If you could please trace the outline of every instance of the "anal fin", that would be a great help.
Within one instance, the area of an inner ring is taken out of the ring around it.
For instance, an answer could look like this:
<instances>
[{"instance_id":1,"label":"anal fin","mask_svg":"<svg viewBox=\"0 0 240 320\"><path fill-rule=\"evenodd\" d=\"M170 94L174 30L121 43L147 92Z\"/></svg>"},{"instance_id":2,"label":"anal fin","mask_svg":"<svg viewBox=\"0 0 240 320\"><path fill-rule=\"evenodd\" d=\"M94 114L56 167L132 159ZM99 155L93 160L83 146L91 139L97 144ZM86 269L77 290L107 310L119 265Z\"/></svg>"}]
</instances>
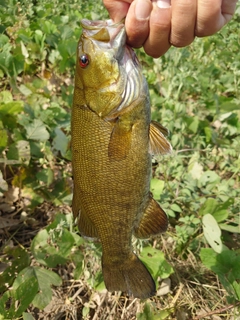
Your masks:
<instances>
[{"instance_id":1,"label":"anal fin","mask_svg":"<svg viewBox=\"0 0 240 320\"><path fill-rule=\"evenodd\" d=\"M150 153L155 155L160 154L166 154L171 152L172 150L171 143L170 145L169 141L164 137L168 135L168 130L156 121L151 121L150 126L149 134L150 144Z\"/></svg>"},{"instance_id":2,"label":"anal fin","mask_svg":"<svg viewBox=\"0 0 240 320\"><path fill-rule=\"evenodd\" d=\"M83 210L79 211L78 225L79 231L82 237L89 238L96 241L99 239L98 233L94 225L91 220L86 214Z\"/></svg>"},{"instance_id":3,"label":"anal fin","mask_svg":"<svg viewBox=\"0 0 240 320\"><path fill-rule=\"evenodd\" d=\"M99 236L98 237L98 233L94 225L91 220L85 212L79 208L78 203L76 200L76 198L74 194L72 205L73 214L74 216L77 220L78 228L81 235L82 236L87 238L91 238L93 240L98 240Z\"/></svg>"},{"instance_id":4,"label":"anal fin","mask_svg":"<svg viewBox=\"0 0 240 320\"><path fill-rule=\"evenodd\" d=\"M145 239L150 237L151 236L155 236L166 231L168 224L168 220L167 216L165 212L160 206L157 201L155 201L150 195L148 205L139 223L139 225L135 227L134 231L134 235L138 238Z\"/></svg>"}]
</instances>

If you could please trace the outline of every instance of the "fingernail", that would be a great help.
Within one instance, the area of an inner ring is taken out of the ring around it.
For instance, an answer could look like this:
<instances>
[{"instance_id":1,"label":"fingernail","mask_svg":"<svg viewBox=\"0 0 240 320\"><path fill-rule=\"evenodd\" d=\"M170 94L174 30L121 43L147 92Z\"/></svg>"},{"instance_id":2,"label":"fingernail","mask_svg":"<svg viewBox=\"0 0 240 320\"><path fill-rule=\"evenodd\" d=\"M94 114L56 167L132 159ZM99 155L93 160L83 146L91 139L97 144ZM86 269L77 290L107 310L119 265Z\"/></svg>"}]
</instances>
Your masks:
<instances>
[{"instance_id":1,"label":"fingernail","mask_svg":"<svg viewBox=\"0 0 240 320\"><path fill-rule=\"evenodd\" d=\"M171 4L171 1L169 0L157 0L156 3L157 1L157 6L160 8L170 8Z\"/></svg>"},{"instance_id":2,"label":"fingernail","mask_svg":"<svg viewBox=\"0 0 240 320\"><path fill-rule=\"evenodd\" d=\"M140 20L145 20L149 18L152 8L152 3L148 0L137 0L135 6L135 14L137 19Z\"/></svg>"}]
</instances>

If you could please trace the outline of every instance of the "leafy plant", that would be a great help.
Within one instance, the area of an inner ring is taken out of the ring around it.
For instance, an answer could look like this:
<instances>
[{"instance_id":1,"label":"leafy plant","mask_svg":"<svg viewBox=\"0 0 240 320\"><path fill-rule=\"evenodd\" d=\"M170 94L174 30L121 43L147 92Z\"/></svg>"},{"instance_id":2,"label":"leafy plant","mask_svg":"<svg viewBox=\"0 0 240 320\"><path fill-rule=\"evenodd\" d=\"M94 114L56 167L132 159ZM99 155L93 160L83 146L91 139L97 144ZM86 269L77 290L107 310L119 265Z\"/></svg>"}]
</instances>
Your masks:
<instances>
[{"instance_id":1,"label":"leafy plant","mask_svg":"<svg viewBox=\"0 0 240 320\"><path fill-rule=\"evenodd\" d=\"M239 219L240 125L240 105L239 6L233 20L219 33L214 36L195 40L192 45L182 49L172 48L160 59L153 59L145 55L142 49L136 50L149 85L152 107L152 118L168 128L173 149L172 155L153 159L153 177L151 183L151 190L155 199L159 201L169 216L169 228L165 236L147 241L136 241L135 248L158 284L160 279L172 279L171 291L162 298L158 296L145 302L141 302L121 297L115 293L107 297L101 271L101 245L86 241L77 235L71 215L58 212L70 211L72 195L70 137L70 115L72 100L75 63L75 53L81 29L80 20L84 18L93 19L104 19L109 17L101 2L88 1L38 0L4 1L0 3L0 215L1 266L0 285L0 319L14 318L33 319L32 310L43 309L51 302L53 288L60 290L65 277L60 278L61 268L71 267L71 279L83 282L83 286L69 297L61 296L78 314L71 318L88 318L109 312L117 318L160 319L181 318L176 311L182 308L191 319L203 309L213 309L221 302L224 307L228 303L236 304L240 300L239 273L240 223ZM31 246L21 235L22 229L24 234L31 230ZM221 290L218 296L215 288L216 276L221 281ZM13 220L18 228L14 230L4 222ZM20 191L17 199L10 199L15 189ZM80 296L78 304L72 305L75 296ZM51 221L47 227L43 228L47 219ZM207 283L208 291L200 291ZM210 286L215 292L210 295ZM223 288L227 291L227 300Z\"/></svg>"},{"instance_id":2,"label":"leafy plant","mask_svg":"<svg viewBox=\"0 0 240 320\"><path fill-rule=\"evenodd\" d=\"M20 317L28 307L31 302L35 308L43 309L49 304L52 298L52 294L51 285L60 286L62 282L61 278L49 268L53 268L57 266L71 261L75 261L75 268L74 275L78 278L83 270L83 256L75 249L83 243L83 239L78 236L75 232L67 230L72 227L72 216L60 214L56 216L56 220L45 229L39 232L33 240L31 248L31 252L39 266L30 266L30 257L28 253L19 247L11 248L6 248L4 252L5 256L1 259L1 263L8 264L1 276L0 287L0 293L4 293L0 299L0 314L7 318ZM12 257L11 261L8 260L11 255ZM11 291L7 289L11 286Z\"/></svg>"},{"instance_id":3,"label":"leafy plant","mask_svg":"<svg viewBox=\"0 0 240 320\"><path fill-rule=\"evenodd\" d=\"M239 267L240 259L240 255L233 251L226 249L220 253L216 253L213 249L207 248L202 248L200 255L202 261L205 266L217 274L221 282L226 290L228 294L228 299L229 303L233 303L240 300L240 272Z\"/></svg>"}]
</instances>

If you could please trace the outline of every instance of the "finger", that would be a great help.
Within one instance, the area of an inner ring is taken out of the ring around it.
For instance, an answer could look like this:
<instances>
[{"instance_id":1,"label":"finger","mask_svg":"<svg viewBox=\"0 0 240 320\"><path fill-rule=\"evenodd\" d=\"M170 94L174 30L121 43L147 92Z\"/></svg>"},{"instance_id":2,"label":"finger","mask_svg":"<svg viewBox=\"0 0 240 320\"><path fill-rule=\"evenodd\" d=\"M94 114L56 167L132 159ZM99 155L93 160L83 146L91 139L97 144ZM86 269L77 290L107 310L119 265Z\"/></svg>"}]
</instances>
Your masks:
<instances>
[{"instance_id":1,"label":"finger","mask_svg":"<svg viewBox=\"0 0 240 320\"><path fill-rule=\"evenodd\" d=\"M171 7L172 5L172 21L171 28L172 26L170 40L171 44L177 47L181 47L189 45L194 40L195 32L195 23L197 15L197 0L172 0ZM208 0L210 4L213 0Z\"/></svg>"},{"instance_id":2,"label":"finger","mask_svg":"<svg viewBox=\"0 0 240 320\"><path fill-rule=\"evenodd\" d=\"M238 0L223 0L222 3L222 14L224 18L224 24L228 23L232 18L234 14Z\"/></svg>"},{"instance_id":3,"label":"finger","mask_svg":"<svg viewBox=\"0 0 240 320\"><path fill-rule=\"evenodd\" d=\"M137 48L141 47L146 40L148 36L149 32L149 20L150 14L152 10L152 2L149 0L137 0L133 1L129 8L128 13L126 17L125 23L127 36L127 43L132 46L136 48Z\"/></svg>"},{"instance_id":4,"label":"finger","mask_svg":"<svg viewBox=\"0 0 240 320\"><path fill-rule=\"evenodd\" d=\"M150 28L150 32L148 37L144 45L144 49L147 54L155 58L157 58L164 54L170 47L169 39L171 26L171 13L170 0L161 1L153 1L153 9L150 16L150 23L149 21Z\"/></svg>"},{"instance_id":5,"label":"finger","mask_svg":"<svg viewBox=\"0 0 240 320\"><path fill-rule=\"evenodd\" d=\"M237 0L210 0L212 1L206 0L199 0L198 5L197 20L195 34L200 37L207 36L211 35L219 31L232 17L236 8Z\"/></svg>"},{"instance_id":6,"label":"finger","mask_svg":"<svg viewBox=\"0 0 240 320\"><path fill-rule=\"evenodd\" d=\"M126 17L128 10L130 5L133 0L115 0L117 1L109 0L103 0L103 3L107 10L108 10L110 17L114 22L118 22L122 20L122 19Z\"/></svg>"}]
</instances>

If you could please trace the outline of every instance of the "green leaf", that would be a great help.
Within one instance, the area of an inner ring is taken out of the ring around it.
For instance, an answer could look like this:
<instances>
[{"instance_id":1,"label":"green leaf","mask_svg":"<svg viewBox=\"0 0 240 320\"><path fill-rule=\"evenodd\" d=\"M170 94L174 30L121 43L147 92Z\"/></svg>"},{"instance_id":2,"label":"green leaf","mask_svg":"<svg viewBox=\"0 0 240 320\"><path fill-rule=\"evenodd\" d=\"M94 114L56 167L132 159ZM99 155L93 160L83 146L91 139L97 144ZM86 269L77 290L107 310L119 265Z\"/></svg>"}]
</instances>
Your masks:
<instances>
[{"instance_id":1,"label":"green leaf","mask_svg":"<svg viewBox=\"0 0 240 320\"><path fill-rule=\"evenodd\" d=\"M149 247L144 247L140 255L141 260L151 269L151 274L156 281L159 276L164 279L168 277L172 272L173 274L173 270L171 266L165 259L164 255L160 250L152 248L153 247L147 246Z\"/></svg>"},{"instance_id":2,"label":"green leaf","mask_svg":"<svg viewBox=\"0 0 240 320\"><path fill-rule=\"evenodd\" d=\"M214 212L217 207L218 203L216 200L217 199L212 198L208 198L208 200L207 198L201 207L199 211L199 213L200 215L211 214Z\"/></svg>"},{"instance_id":3,"label":"green leaf","mask_svg":"<svg viewBox=\"0 0 240 320\"><path fill-rule=\"evenodd\" d=\"M32 94L32 91L26 86L22 84L21 84L19 88L20 92L25 96L27 97L28 96Z\"/></svg>"},{"instance_id":4,"label":"green leaf","mask_svg":"<svg viewBox=\"0 0 240 320\"><path fill-rule=\"evenodd\" d=\"M84 318L85 317L89 314L90 308L85 306L84 306L82 310L82 314Z\"/></svg>"},{"instance_id":5,"label":"green leaf","mask_svg":"<svg viewBox=\"0 0 240 320\"><path fill-rule=\"evenodd\" d=\"M27 138L32 140L36 140L43 141L50 139L48 138L50 137L45 125L44 125L42 121L38 119L34 119L32 123L31 123L26 126Z\"/></svg>"},{"instance_id":6,"label":"green leaf","mask_svg":"<svg viewBox=\"0 0 240 320\"><path fill-rule=\"evenodd\" d=\"M16 279L13 285L13 289L17 291L20 286L27 281L34 278L34 281L37 282L37 292L34 293L36 294L31 295L32 299L31 301L36 308L42 309L46 307L50 302L52 297L52 293L51 286L53 285L58 286L62 284L62 280L61 279L57 274L52 271L44 269L44 268L37 267L33 266L35 267L28 267L21 271L17 278Z\"/></svg>"},{"instance_id":7,"label":"green leaf","mask_svg":"<svg viewBox=\"0 0 240 320\"><path fill-rule=\"evenodd\" d=\"M150 187L152 194L153 192L153 197L156 199L160 199L160 195L161 195L164 188L164 181L154 178L152 179L151 180L151 189Z\"/></svg>"},{"instance_id":8,"label":"green leaf","mask_svg":"<svg viewBox=\"0 0 240 320\"><path fill-rule=\"evenodd\" d=\"M23 318L23 320L35 320L33 316L29 313L23 312L22 316Z\"/></svg>"},{"instance_id":9,"label":"green leaf","mask_svg":"<svg viewBox=\"0 0 240 320\"><path fill-rule=\"evenodd\" d=\"M227 249L223 251L219 254L217 254L211 249L201 249L200 256L202 261L205 266L214 272L218 275L221 282L229 294L229 295L234 297L235 299L239 300L239 292L240 286L239 282L240 278L240 271L239 267L240 263L240 255L237 255L236 252Z\"/></svg>"},{"instance_id":10,"label":"green leaf","mask_svg":"<svg viewBox=\"0 0 240 320\"><path fill-rule=\"evenodd\" d=\"M202 219L204 235L207 241L214 250L215 251L218 253L219 253L222 251L223 247L221 239L221 230L218 225L218 224L215 219L211 214L205 214Z\"/></svg>"},{"instance_id":11,"label":"green leaf","mask_svg":"<svg viewBox=\"0 0 240 320\"><path fill-rule=\"evenodd\" d=\"M56 230L52 232L52 231L43 230L38 233L32 242L31 249L36 260L40 263L47 266L52 267L56 267L57 264L64 264L69 256L75 241L72 235L68 230L64 229L58 231Z\"/></svg>"},{"instance_id":12,"label":"green leaf","mask_svg":"<svg viewBox=\"0 0 240 320\"><path fill-rule=\"evenodd\" d=\"M29 57L29 55L28 51L26 47L22 41L20 41L21 46L21 50L24 57L27 58Z\"/></svg>"},{"instance_id":13,"label":"green leaf","mask_svg":"<svg viewBox=\"0 0 240 320\"><path fill-rule=\"evenodd\" d=\"M98 272L95 277L93 286L95 290L100 291L104 290L105 288L106 290L105 284L103 278L102 272Z\"/></svg>"},{"instance_id":14,"label":"green leaf","mask_svg":"<svg viewBox=\"0 0 240 320\"><path fill-rule=\"evenodd\" d=\"M213 132L211 128L207 126L205 128L204 126L204 131L207 143L210 143L212 141L213 137Z\"/></svg>"},{"instance_id":15,"label":"green leaf","mask_svg":"<svg viewBox=\"0 0 240 320\"><path fill-rule=\"evenodd\" d=\"M23 163L27 165L29 164L31 158L30 151L30 145L28 141L22 140L20 140L10 145L7 155L7 158L10 160L19 160L19 163Z\"/></svg>"},{"instance_id":16,"label":"green leaf","mask_svg":"<svg viewBox=\"0 0 240 320\"><path fill-rule=\"evenodd\" d=\"M0 152L6 148L8 141L8 137L7 130L4 129L2 125L2 123L0 120Z\"/></svg>"},{"instance_id":17,"label":"green leaf","mask_svg":"<svg viewBox=\"0 0 240 320\"><path fill-rule=\"evenodd\" d=\"M69 143L69 138L65 135L63 131L58 128L56 128L55 131L56 136L55 137L53 140L53 148L61 152L61 155L64 157L67 151Z\"/></svg>"},{"instance_id":18,"label":"green leaf","mask_svg":"<svg viewBox=\"0 0 240 320\"><path fill-rule=\"evenodd\" d=\"M31 156L30 153L30 145L28 141L23 140L19 140L18 142L17 140L16 146L18 150L19 158L21 161L27 165L29 164Z\"/></svg>"},{"instance_id":19,"label":"green leaf","mask_svg":"<svg viewBox=\"0 0 240 320\"><path fill-rule=\"evenodd\" d=\"M200 256L201 260L206 267L211 270L212 270L212 266L213 267L216 265L217 261L217 253L211 248L202 248L200 252Z\"/></svg>"},{"instance_id":20,"label":"green leaf","mask_svg":"<svg viewBox=\"0 0 240 320\"><path fill-rule=\"evenodd\" d=\"M176 212L180 212L178 213L182 212L182 208L181 210L180 206L175 203L171 205L170 208L172 210Z\"/></svg>"},{"instance_id":21,"label":"green leaf","mask_svg":"<svg viewBox=\"0 0 240 320\"><path fill-rule=\"evenodd\" d=\"M193 179L200 179L201 175L202 177L203 171L203 166L197 162L195 162L188 167L189 172L191 175Z\"/></svg>"},{"instance_id":22,"label":"green leaf","mask_svg":"<svg viewBox=\"0 0 240 320\"><path fill-rule=\"evenodd\" d=\"M23 102L21 101L11 101L13 102L9 102L2 104L0 104L0 115L9 115L19 113L23 110Z\"/></svg>"},{"instance_id":23,"label":"green leaf","mask_svg":"<svg viewBox=\"0 0 240 320\"><path fill-rule=\"evenodd\" d=\"M13 101L13 98L11 92L6 90L4 90L0 92L0 99L1 103L4 103L5 104ZM1 33L0 35L1 37Z\"/></svg>"},{"instance_id":24,"label":"green leaf","mask_svg":"<svg viewBox=\"0 0 240 320\"><path fill-rule=\"evenodd\" d=\"M71 261L74 263L75 267L73 274L75 280L78 280L82 274L84 269L84 255L79 251L75 251L71 256Z\"/></svg>"},{"instance_id":25,"label":"green leaf","mask_svg":"<svg viewBox=\"0 0 240 320\"><path fill-rule=\"evenodd\" d=\"M233 281L232 286L235 292L236 298L239 302L240 300L240 285L237 281Z\"/></svg>"},{"instance_id":26,"label":"green leaf","mask_svg":"<svg viewBox=\"0 0 240 320\"><path fill-rule=\"evenodd\" d=\"M195 117L187 118L186 121L188 125L188 129L194 133L196 133L198 129L199 121L199 119L196 115Z\"/></svg>"},{"instance_id":27,"label":"green leaf","mask_svg":"<svg viewBox=\"0 0 240 320\"><path fill-rule=\"evenodd\" d=\"M41 47L43 46L43 41L45 40L45 36L41 30L35 30L35 32L34 37L37 44Z\"/></svg>"},{"instance_id":28,"label":"green leaf","mask_svg":"<svg viewBox=\"0 0 240 320\"><path fill-rule=\"evenodd\" d=\"M203 173L200 178L199 181L200 186L206 186L207 184L216 183L220 181L220 176L219 178L218 174L213 171L207 171Z\"/></svg>"},{"instance_id":29,"label":"green leaf","mask_svg":"<svg viewBox=\"0 0 240 320\"><path fill-rule=\"evenodd\" d=\"M4 34L0 34L0 46L2 47L7 43L9 42L9 38L5 35Z\"/></svg>"},{"instance_id":30,"label":"green leaf","mask_svg":"<svg viewBox=\"0 0 240 320\"><path fill-rule=\"evenodd\" d=\"M232 233L240 233L240 225L235 226L233 225L226 224L222 223L224 224L219 224L219 227L223 230L228 231Z\"/></svg>"},{"instance_id":31,"label":"green leaf","mask_svg":"<svg viewBox=\"0 0 240 320\"><path fill-rule=\"evenodd\" d=\"M35 267L34 269L38 282L40 291L35 297L32 303L36 308L43 309L51 302L52 296L52 291L51 287L52 285L57 286L61 286L62 282L61 278L54 272L43 268Z\"/></svg>"},{"instance_id":32,"label":"green leaf","mask_svg":"<svg viewBox=\"0 0 240 320\"><path fill-rule=\"evenodd\" d=\"M36 174L36 176L38 180L43 182L48 186L53 182L54 174L52 170L50 169L52 168L47 168L49 169L44 169L40 171Z\"/></svg>"},{"instance_id":33,"label":"green leaf","mask_svg":"<svg viewBox=\"0 0 240 320\"><path fill-rule=\"evenodd\" d=\"M61 37L64 41L65 40L72 37L73 33L73 31L71 27L67 25L62 26L60 29Z\"/></svg>"},{"instance_id":34,"label":"green leaf","mask_svg":"<svg viewBox=\"0 0 240 320\"><path fill-rule=\"evenodd\" d=\"M23 269L30 264L30 258L28 253L23 249L19 247L9 248L7 247L4 252L7 256L6 257L1 259L1 262L7 264L7 268L5 269L1 275L0 280L0 293L6 290L6 285L4 284L9 284L7 285L11 286L17 274Z\"/></svg>"},{"instance_id":35,"label":"green leaf","mask_svg":"<svg viewBox=\"0 0 240 320\"><path fill-rule=\"evenodd\" d=\"M230 102L225 102L221 104L221 111L226 111L228 112L236 110L240 110L240 106L236 103L232 101Z\"/></svg>"},{"instance_id":36,"label":"green leaf","mask_svg":"<svg viewBox=\"0 0 240 320\"><path fill-rule=\"evenodd\" d=\"M208 198L203 204L200 209L199 212L200 215L204 215L208 213L213 215L217 222L220 222L227 219L229 214L228 215L228 211L226 209L233 204L233 199L229 198L228 200L223 203L218 203L216 199L212 198Z\"/></svg>"},{"instance_id":37,"label":"green leaf","mask_svg":"<svg viewBox=\"0 0 240 320\"><path fill-rule=\"evenodd\" d=\"M3 294L2 298L0 298L0 314L2 314L7 318L15 319L21 316L22 314L27 308L32 301L36 294L38 290L38 286L37 279L33 276L23 280L20 285L15 288L11 290L9 290ZM10 306L9 308L9 304L10 302Z\"/></svg>"},{"instance_id":38,"label":"green leaf","mask_svg":"<svg viewBox=\"0 0 240 320\"><path fill-rule=\"evenodd\" d=\"M216 211L212 213L213 216L217 222L220 222L226 220L228 217L228 211L226 210L218 210L220 211Z\"/></svg>"},{"instance_id":39,"label":"green leaf","mask_svg":"<svg viewBox=\"0 0 240 320\"><path fill-rule=\"evenodd\" d=\"M19 304L15 314L17 318L18 317L21 316L22 312L26 310L29 305L33 300L33 299L38 291L38 285L37 280L35 277L31 277L22 283L16 290L16 292L15 299L18 300Z\"/></svg>"},{"instance_id":40,"label":"green leaf","mask_svg":"<svg viewBox=\"0 0 240 320\"><path fill-rule=\"evenodd\" d=\"M154 315L152 309L151 304L146 302L144 305L144 308L142 313L138 313L137 315L137 319L140 320L155 320L154 317Z\"/></svg>"}]
</instances>

